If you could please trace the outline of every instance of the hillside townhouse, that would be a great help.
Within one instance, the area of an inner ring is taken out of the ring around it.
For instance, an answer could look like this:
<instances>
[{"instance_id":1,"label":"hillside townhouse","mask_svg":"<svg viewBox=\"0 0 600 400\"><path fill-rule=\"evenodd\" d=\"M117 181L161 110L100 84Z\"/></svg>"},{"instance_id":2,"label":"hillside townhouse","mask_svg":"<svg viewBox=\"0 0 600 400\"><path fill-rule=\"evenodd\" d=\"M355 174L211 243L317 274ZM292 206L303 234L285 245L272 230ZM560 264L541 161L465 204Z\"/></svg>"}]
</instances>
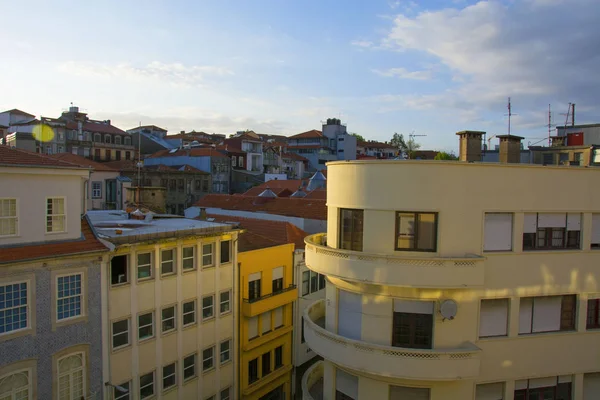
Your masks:
<instances>
[{"instance_id":1,"label":"hillside townhouse","mask_svg":"<svg viewBox=\"0 0 600 400\"><path fill-rule=\"evenodd\" d=\"M365 156L374 157L378 159L392 159L396 157L398 153L398 149L391 144L374 141L357 141L357 156Z\"/></svg>"},{"instance_id":2,"label":"hillside townhouse","mask_svg":"<svg viewBox=\"0 0 600 400\"><path fill-rule=\"evenodd\" d=\"M0 173L2 180L0 205L0 398L28 400L41 399L102 399L105 386L102 371L101 264L109 249L95 237L87 217L82 217L85 210L82 198L85 183L89 176L89 169L43 155L0 146Z\"/></svg>"},{"instance_id":3,"label":"hillside townhouse","mask_svg":"<svg viewBox=\"0 0 600 400\"><path fill-rule=\"evenodd\" d=\"M265 148L263 161L266 173L279 174L284 174L289 179L303 179L308 165L308 160L304 157L296 153L290 152L286 152L287 148L283 146L272 146Z\"/></svg>"}]
</instances>

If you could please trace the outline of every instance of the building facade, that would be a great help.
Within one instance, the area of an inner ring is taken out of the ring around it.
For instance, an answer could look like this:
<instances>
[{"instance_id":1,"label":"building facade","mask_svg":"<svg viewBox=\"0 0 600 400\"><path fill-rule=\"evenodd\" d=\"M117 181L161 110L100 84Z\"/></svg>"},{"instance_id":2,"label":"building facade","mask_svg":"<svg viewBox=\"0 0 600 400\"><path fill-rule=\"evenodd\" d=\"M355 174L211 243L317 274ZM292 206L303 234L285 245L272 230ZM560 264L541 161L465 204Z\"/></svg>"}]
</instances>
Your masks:
<instances>
[{"instance_id":1,"label":"building facade","mask_svg":"<svg viewBox=\"0 0 600 400\"><path fill-rule=\"evenodd\" d=\"M326 275L326 299L315 303L304 313L305 337L309 347L325 359L323 363L308 370L303 381L304 398L343 399L486 399L521 399L588 400L600 397L600 344L598 268L600 233L600 192L594 184L598 173L595 169L552 167L529 165L404 160L396 162L360 161L328 164L328 232L306 238L306 265L313 271ZM401 181L404 185L382 187L382 182Z\"/></svg>"},{"instance_id":2,"label":"building facade","mask_svg":"<svg viewBox=\"0 0 600 400\"><path fill-rule=\"evenodd\" d=\"M44 399L89 399L98 400L103 399L101 293L101 259L109 251L95 236L86 218L80 217L85 210L81 200L85 180L89 177L89 170L45 156L29 153L0 146L0 174L2 178L2 192L0 196L0 398L25 400Z\"/></svg>"},{"instance_id":3,"label":"building facade","mask_svg":"<svg viewBox=\"0 0 600 400\"><path fill-rule=\"evenodd\" d=\"M233 399L237 389L237 315L238 311L236 302L237 282L234 271L237 264L237 232L228 225L179 218L137 217L115 212L93 211L88 214L98 234L114 246L110 255L104 259L102 271L102 289L104 293L102 331L104 341L103 368L105 380L110 383L112 398L203 399L211 398Z\"/></svg>"}]
</instances>

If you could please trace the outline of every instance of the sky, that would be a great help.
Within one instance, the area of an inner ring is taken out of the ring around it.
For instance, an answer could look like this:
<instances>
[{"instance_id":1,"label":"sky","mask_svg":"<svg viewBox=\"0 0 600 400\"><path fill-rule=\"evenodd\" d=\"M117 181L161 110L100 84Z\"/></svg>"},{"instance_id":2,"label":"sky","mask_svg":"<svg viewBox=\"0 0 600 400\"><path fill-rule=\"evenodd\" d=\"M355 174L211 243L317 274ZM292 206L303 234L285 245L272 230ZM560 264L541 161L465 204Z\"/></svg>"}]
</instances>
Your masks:
<instances>
[{"instance_id":1,"label":"sky","mask_svg":"<svg viewBox=\"0 0 600 400\"><path fill-rule=\"evenodd\" d=\"M507 133L507 98L512 97L512 133L525 137L525 145L548 138L548 104L552 105L554 124L564 125L569 102L576 103L576 123L600 123L600 8L595 0L510 0L500 1L434 0L409 1L373 0L332 0L106 1L99 2L0 0L3 24L0 39L0 110L16 108L40 116L57 117L73 103L95 119L109 119L122 130L153 123L174 133L193 130L228 134L247 129L262 133L290 135L319 128L324 119L337 116L349 129L371 140L387 141L394 133L415 134L423 149L457 151L457 130L488 131L488 136Z\"/></svg>"}]
</instances>

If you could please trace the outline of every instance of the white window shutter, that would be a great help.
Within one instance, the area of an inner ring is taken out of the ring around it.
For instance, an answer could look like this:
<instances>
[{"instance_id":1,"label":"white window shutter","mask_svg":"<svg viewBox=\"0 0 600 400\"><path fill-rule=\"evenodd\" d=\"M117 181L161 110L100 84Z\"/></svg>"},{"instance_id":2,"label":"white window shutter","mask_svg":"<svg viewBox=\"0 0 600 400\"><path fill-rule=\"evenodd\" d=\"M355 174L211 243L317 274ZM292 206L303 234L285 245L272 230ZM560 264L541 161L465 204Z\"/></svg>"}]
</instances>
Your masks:
<instances>
[{"instance_id":1,"label":"white window shutter","mask_svg":"<svg viewBox=\"0 0 600 400\"><path fill-rule=\"evenodd\" d=\"M499 336L503 336L507 335L508 299L488 299L481 301L480 320L479 336L482 337Z\"/></svg>"},{"instance_id":2,"label":"white window shutter","mask_svg":"<svg viewBox=\"0 0 600 400\"><path fill-rule=\"evenodd\" d=\"M538 213L538 228L565 228L567 220L565 213Z\"/></svg>"},{"instance_id":3,"label":"white window shutter","mask_svg":"<svg viewBox=\"0 0 600 400\"><path fill-rule=\"evenodd\" d=\"M555 376L551 376L553 377L548 377L532 379L529 380L529 388L531 389L545 387L552 387L557 385L557 377Z\"/></svg>"},{"instance_id":4,"label":"white window shutter","mask_svg":"<svg viewBox=\"0 0 600 400\"><path fill-rule=\"evenodd\" d=\"M258 336L258 316L256 316L248 319L248 333L249 339Z\"/></svg>"},{"instance_id":5,"label":"white window shutter","mask_svg":"<svg viewBox=\"0 0 600 400\"><path fill-rule=\"evenodd\" d=\"M261 279L261 272L257 272L249 275L248 281L250 282L255 281Z\"/></svg>"},{"instance_id":6,"label":"white window shutter","mask_svg":"<svg viewBox=\"0 0 600 400\"><path fill-rule=\"evenodd\" d=\"M484 251L507 251L512 250L512 224L513 219L511 213L486 213L484 221Z\"/></svg>"},{"instance_id":7,"label":"white window shutter","mask_svg":"<svg viewBox=\"0 0 600 400\"><path fill-rule=\"evenodd\" d=\"M582 214L580 213L568 213L567 216L567 230L570 231L581 231L581 220Z\"/></svg>"},{"instance_id":8,"label":"white window shutter","mask_svg":"<svg viewBox=\"0 0 600 400\"><path fill-rule=\"evenodd\" d=\"M533 323L532 332L539 332L556 331L560 330L562 296L549 296L547 297L536 297L533 302Z\"/></svg>"},{"instance_id":9,"label":"white window shutter","mask_svg":"<svg viewBox=\"0 0 600 400\"><path fill-rule=\"evenodd\" d=\"M537 214L535 213L525 213L524 216L524 221L523 232L526 233L536 233L537 229Z\"/></svg>"},{"instance_id":10,"label":"white window shutter","mask_svg":"<svg viewBox=\"0 0 600 400\"><path fill-rule=\"evenodd\" d=\"M504 400L504 383L491 383L489 384L482 384L476 385L476 395L475 400Z\"/></svg>"},{"instance_id":11,"label":"white window shutter","mask_svg":"<svg viewBox=\"0 0 600 400\"><path fill-rule=\"evenodd\" d=\"M271 330L271 311L266 311L268 312L265 312L260 315L261 323L261 333L264 334L269 331Z\"/></svg>"},{"instance_id":12,"label":"white window shutter","mask_svg":"<svg viewBox=\"0 0 600 400\"><path fill-rule=\"evenodd\" d=\"M532 298L520 298L519 321L519 334L527 333L531 333L532 326L531 323L533 303Z\"/></svg>"},{"instance_id":13,"label":"white window shutter","mask_svg":"<svg viewBox=\"0 0 600 400\"><path fill-rule=\"evenodd\" d=\"M519 380L515 381L515 390L518 390L527 389L528 385L528 380L526 379L522 380Z\"/></svg>"},{"instance_id":14,"label":"white window shutter","mask_svg":"<svg viewBox=\"0 0 600 400\"><path fill-rule=\"evenodd\" d=\"M597 400L600 396L600 373L585 373L583 381L583 400Z\"/></svg>"},{"instance_id":15,"label":"white window shutter","mask_svg":"<svg viewBox=\"0 0 600 400\"><path fill-rule=\"evenodd\" d=\"M600 244L600 214L593 214L592 217L592 232L591 243L594 244Z\"/></svg>"},{"instance_id":16,"label":"white window shutter","mask_svg":"<svg viewBox=\"0 0 600 400\"><path fill-rule=\"evenodd\" d=\"M426 388L407 387L390 385L390 400L430 400L430 389Z\"/></svg>"},{"instance_id":17,"label":"white window shutter","mask_svg":"<svg viewBox=\"0 0 600 400\"><path fill-rule=\"evenodd\" d=\"M358 400L358 377L347 373L344 371L336 368L336 390L348 396L353 399Z\"/></svg>"},{"instance_id":18,"label":"white window shutter","mask_svg":"<svg viewBox=\"0 0 600 400\"><path fill-rule=\"evenodd\" d=\"M272 280L283 278L283 266L279 266L281 267L274 268L272 271Z\"/></svg>"},{"instance_id":19,"label":"white window shutter","mask_svg":"<svg viewBox=\"0 0 600 400\"><path fill-rule=\"evenodd\" d=\"M274 310L274 326L275 328L279 327L283 325L283 306L279 307Z\"/></svg>"},{"instance_id":20,"label":"white window shutter","mask_svg":"<svg viewBox=\"0 0 600 400\"><path fill-rule=\"evenodd\" d=\"M433 314L434 307L434 303L430 301L403 300L399 299L394 299L394 312L412 313L423 314Z\"/></svg>"}]
</instances>

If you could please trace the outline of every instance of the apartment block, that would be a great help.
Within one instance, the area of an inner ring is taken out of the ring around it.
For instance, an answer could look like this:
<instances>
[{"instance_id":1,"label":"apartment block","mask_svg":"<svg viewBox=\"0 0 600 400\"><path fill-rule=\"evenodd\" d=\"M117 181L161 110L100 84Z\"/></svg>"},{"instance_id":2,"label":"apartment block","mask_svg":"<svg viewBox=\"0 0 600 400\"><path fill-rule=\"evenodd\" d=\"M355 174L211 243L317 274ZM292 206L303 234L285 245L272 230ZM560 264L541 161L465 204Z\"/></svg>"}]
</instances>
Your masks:
<instances>
[{"instance_id":1,"label":"apartment block","mask_svg":"<svg viewBox=\"0 0 600 400\"><path fill-rule=\"evenodd\" d=\"M361 161L328 163L327 232L306 238L306 263L310 270L326 276L326 300L314 302L304 313L304 336L309 347L325 359L305 372L302 385L304 399L530 400L588 400L600 398L599 262L600 258L600 191L594 183L600 176L596 169L515 164L509 153L503 163L412 161ZM465 139L481 137L479 132L464 132ZM466 152L470 143L463 143Z\"/></svg>"}]
</instances>

